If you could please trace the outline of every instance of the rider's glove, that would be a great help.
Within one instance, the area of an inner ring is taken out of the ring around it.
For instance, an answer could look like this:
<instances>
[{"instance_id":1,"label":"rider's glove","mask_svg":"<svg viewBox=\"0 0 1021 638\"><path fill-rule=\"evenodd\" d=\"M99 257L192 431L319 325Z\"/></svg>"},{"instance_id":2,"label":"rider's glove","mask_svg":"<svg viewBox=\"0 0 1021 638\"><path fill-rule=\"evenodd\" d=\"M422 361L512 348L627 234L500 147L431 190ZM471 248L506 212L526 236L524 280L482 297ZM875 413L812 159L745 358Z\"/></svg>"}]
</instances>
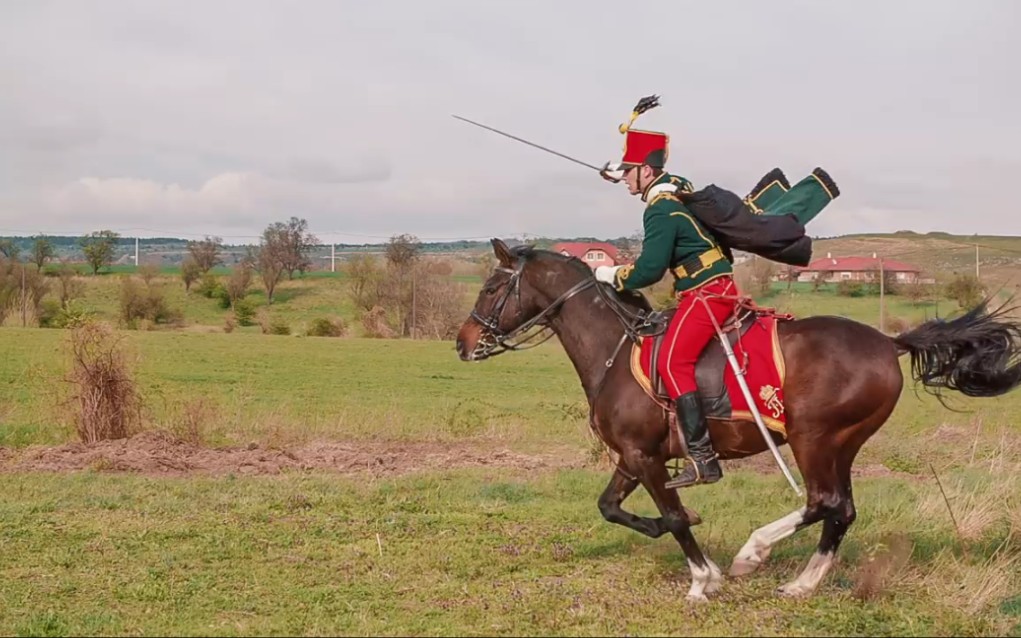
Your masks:
<instances>
[{"instance_id":1,"label":"rider's glove","mask_svg":"<svg viewBox=\"0 0 1021 638\"><path fill-rule=\"evenodd\" d=\"M595 278L599 281L616 286L616 273L620 266L598 266L594 272Z\"/></svg>"}]
</instances>

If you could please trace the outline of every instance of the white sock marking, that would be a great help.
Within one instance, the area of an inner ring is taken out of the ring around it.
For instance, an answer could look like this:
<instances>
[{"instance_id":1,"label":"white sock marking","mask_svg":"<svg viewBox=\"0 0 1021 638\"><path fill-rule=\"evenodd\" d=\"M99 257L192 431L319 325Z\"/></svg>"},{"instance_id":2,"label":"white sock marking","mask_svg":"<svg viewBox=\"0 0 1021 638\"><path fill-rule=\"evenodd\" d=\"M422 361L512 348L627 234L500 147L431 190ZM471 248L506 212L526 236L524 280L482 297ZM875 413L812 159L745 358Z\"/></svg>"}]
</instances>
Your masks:
<instances>
[{"instance_id":1,"label":"white sock marking","mask_svg":"<svg viewBox=\"0 0 1021 638\"><path fill-rule=\"evenodd\" d=\"M688 600L707 601L706 594L712 594L719 589L722 584L722 573L718 566L709 558L705 557L707 564L705 567L700 567L689 560L688 562L692 577L692 582L687 596Z\"/></svg>"},{"instance_id":2,"label":"white sock marking","mask_svg":"<svg viewBox=\"0 0 1021 638\"><path fill-rule=\"evenodd\" d=\"M794 534L798 525L803 522L806 507L803 507L753 532L746 543L738 553L734 560L734 568L743 567L742 571L753 570L764 562L768 557L774 544Z\"/></svg>"},{"instance_id":3,"label":"white sock marking","mask_svg":"<svg viewBox=\"0 0 1021 638\"><path fill-rule=\"evenodd\" d=\"M832 566L835 556L833 552L822 554L815 552L804 570L797 579L783 586L780 591L785 595L800 596L809 594L815 591Z\"/></svg>"}]
</instances>

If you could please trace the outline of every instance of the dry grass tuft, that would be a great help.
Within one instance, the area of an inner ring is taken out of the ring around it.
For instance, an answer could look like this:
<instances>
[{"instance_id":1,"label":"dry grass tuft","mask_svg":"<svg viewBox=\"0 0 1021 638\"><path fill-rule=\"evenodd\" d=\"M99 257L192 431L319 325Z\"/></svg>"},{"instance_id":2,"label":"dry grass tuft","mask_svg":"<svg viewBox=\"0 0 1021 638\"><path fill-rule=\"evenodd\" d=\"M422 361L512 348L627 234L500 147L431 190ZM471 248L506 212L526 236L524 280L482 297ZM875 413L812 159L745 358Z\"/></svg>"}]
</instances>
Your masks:
<instances>
[{"instance_id":1,"label":"dry grass tuft","mask_svg":"<svg viewBox=\"0 0 1021 638\"><path fill-rule=\"evenodd\" d=\"M120 340L107 324L89 322L71 331L69 342L71 354L71 370L66 379L74 388L70 402L74 426L81 441L88 444L104 440L125 438L135 433L141 420L141 401L127 356L120 347Z\"/></svg>"},{"instance_id":2,"label":"dry grass tuft","mask_svg":"<svg viewBox=\"0 0 1021 638\"><path fill-rule=\"evenodd\" d=\"M1018 584L1019 555L1006 553L1002 547L980 563L971 562L965 557L957 556L947 549L937 557L928 572L922 575L920 584L940 603L973 614L993 608L1007 597L1016 593Z\"/></svg>"},{"instance_id":3,"label":"dry grass tuft","mask_svg":"<svg viewBox=\"0 0 1021 638\"><path fill-rule=\"evenodd\" d=\"M218 418L218 406L205 397L199 397L183 401L169 425L168 430L179 439L196 446L203 446L207 444L210 425Z\"/></svg>"}]
</instances>

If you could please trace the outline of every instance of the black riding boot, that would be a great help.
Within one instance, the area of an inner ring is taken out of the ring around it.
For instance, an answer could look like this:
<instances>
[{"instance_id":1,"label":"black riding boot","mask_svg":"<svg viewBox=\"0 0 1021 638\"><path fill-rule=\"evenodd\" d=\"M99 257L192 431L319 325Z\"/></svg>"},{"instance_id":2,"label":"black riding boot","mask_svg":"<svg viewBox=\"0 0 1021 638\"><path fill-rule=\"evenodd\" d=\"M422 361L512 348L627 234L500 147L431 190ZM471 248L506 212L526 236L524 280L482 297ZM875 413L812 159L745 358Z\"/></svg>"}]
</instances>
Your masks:
<instances>
[{"instance_id":1,"label":"black riding boot","mask_svg":"<svg viewBox=\"0 0 1021 638\"><path fill-rule=\"evenodd\" d=\"M678 397L675 405L679 421L686 440L689 452L688 461L680 471L676 477L666 483L668 489L692 486L692 485L714 483L722 478L722 472L717 455L712 447L708 431L707 422L702 412L701 404L697 392L691 392Z\"/></svg>"}]
</instances>

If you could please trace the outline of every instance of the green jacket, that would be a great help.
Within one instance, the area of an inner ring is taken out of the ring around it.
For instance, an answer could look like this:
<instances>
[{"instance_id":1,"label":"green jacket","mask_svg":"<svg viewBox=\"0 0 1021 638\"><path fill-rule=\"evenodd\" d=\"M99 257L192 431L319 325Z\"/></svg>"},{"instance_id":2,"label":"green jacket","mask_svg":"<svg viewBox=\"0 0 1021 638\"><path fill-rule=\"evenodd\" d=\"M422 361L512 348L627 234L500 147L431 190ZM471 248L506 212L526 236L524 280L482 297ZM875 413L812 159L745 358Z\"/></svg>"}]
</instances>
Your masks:
<instances>
[{"instance_id":1,"label":"green jacket","mask_svg":"<svg viewBox=\"0 0 1021 638\"><path fill-rule=\"evenodd\" d=\"M674 275L674 290L678 292L698 287L712 280L733 273L732 264L721 254L717 241L698 221L674 194L677 189L689 192L693 189L688 180L665 172L645 190L643 198L647 203L643 218L644 236L642 252L634 263L617 269L614 286L619 290L630 290L643 288L658 283L669 269ZM688 262L687 270L679 267Z\"/></svg>"}]
</instances>

